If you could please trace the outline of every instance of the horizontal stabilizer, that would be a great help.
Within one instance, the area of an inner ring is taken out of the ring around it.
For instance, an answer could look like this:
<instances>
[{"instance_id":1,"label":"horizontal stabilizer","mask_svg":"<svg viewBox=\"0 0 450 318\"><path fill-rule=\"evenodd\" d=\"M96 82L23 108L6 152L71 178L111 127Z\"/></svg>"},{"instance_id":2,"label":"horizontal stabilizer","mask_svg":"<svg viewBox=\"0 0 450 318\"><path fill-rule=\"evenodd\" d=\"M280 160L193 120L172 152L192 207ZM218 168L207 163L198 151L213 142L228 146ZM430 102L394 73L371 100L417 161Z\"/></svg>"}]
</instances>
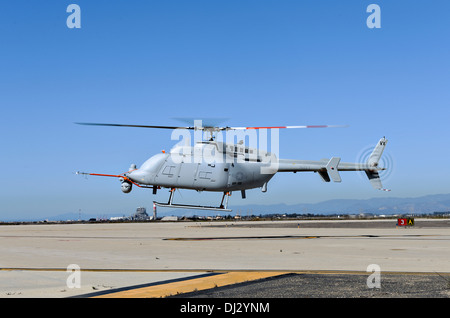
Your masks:
<instances>
[{"instance_id":1,"label":"horizontal stabilizer","mask_svg":"<svg viewBox=\"0 0 450 318\"><path fill-rule=\"evenodd\" d=\"M340 158L338 157L332 157L328 163L326 167L329 177L335 182L341 182L341 178L339 174L338 167L340 160Z\"/></svg>"}]
</instances>

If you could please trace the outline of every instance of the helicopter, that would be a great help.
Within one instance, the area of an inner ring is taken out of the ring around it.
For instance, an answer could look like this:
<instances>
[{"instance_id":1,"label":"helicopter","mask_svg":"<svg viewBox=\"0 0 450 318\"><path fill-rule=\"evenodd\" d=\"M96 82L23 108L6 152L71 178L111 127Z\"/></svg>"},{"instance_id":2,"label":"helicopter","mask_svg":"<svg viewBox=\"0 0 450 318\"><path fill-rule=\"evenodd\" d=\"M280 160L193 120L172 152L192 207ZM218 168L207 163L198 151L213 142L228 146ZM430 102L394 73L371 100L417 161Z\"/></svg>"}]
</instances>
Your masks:
<instances>
[{"instance_id":1,"label":"helicopter","mask_svg":"<svg viewBox=\"0 0 450 318\"><path fill-rule=\"evenodd\" d=\"M208 210L231 211L228 207L228 199L233 191L240 191L242 199L246 199L246 190L260 188L262 192L267 192L269 182L277 172L316 172L324 182L342 182L339 171L364 171L373 187L378 190L391 191L382 187L379 171L387 169L379 166L380 160L388 140L384 137L379 140L366 162L362 163L354 163L340 162L340 157L333 157L316 161L306 160L280 159L274 151L268 151L248 146L241 140L237 143L220 141L217 137L219 132L233 132L240 131L249 132L296 128L326 128L347 127L343 125L313 125L291 126L243 127L229 127L203 126L201 120L195 120L193 126L163 126L76 122L81 125L144 128L171 129L184 139L178 143L168 152L163 151L154 155L147 160L138 168L136 164L132 164L127 172L118 175L97 173L75 172L81 175L101 176L118 178L121 183L121 191L129 194L134 186L141 188L150 188L155 196L159 189L165 188L170 189L168 203L152 201L155 206L174 208ZM219 206L194 205L174 203L175 189L218 192L223 194ZM189 137L191 130L201 135L191 146ZM205 141L203 132L209 136ZM250 137L255 135L248 133Z\"/></svg>"}]
</instances>

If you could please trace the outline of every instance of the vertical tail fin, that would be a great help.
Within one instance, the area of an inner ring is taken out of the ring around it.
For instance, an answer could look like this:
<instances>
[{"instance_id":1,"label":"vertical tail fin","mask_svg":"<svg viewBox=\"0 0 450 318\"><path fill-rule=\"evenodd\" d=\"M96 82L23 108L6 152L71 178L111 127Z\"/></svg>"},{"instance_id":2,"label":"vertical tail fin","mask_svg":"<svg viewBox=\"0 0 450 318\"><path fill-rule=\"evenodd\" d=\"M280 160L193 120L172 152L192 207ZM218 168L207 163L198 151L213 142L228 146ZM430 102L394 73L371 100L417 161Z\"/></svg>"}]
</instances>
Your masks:
<instances>
[{"instance_id":1,"label":"vertical tail fin","mask_svg":"<svg viewBox=\"0 0 450 318\"><path fill-rule=\"evenodd\" d=\"M366 174L369 179L370 182L374 189L383 190L383 188L380 177L378 171L365 170Z\"/></svg>"},{"instance_id":2,"label":"vertical tail fin","mask_svg":"<svg viewBox=\"0 0 450 318\"><path fill-rule=\"evenodd\" d=\"M384 137L380 139L377 145L374 149L372 153L369 158L367 163L372 167L376 168L378 165L380 159L387 143L387 139Z\"/></svg>"},{"instance_id":3,"label":"vertical tail fin","mask_svg":"<svg viewBox=\"0 0 450 318\"><path fill-rule=\"evenodd\" d=\"M384 137L379 140L379 141L369 158L367 164L373 169L365 170L367 176L372 186L376 189L387 191L391 191L383 188L379 174L377 170L385 170L382 168L378 168L378 165L381 158L383 152L387 143L387 139Z\"/></svg>"}]
</instances>

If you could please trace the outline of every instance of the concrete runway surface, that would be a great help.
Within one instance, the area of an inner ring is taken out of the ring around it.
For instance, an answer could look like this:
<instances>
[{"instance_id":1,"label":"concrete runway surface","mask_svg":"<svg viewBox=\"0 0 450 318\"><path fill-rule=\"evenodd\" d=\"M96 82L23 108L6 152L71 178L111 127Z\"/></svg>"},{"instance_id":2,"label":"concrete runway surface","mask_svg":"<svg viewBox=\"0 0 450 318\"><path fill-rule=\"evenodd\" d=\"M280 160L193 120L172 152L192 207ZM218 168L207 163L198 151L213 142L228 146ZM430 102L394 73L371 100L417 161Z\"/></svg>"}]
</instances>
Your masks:
<instances>
[{"instance_id":1,"label":"concrete runway surface","mask_svg":"<svg viewBox=\"0 0 450 318\"><path fill-rule=\"evenodd\" d=\"M79 296L90 297L164 297L248 283L252 281L267 282L296 275L305 278L317 275L357 275L368 277L367 267L371 264L379 265L382 275L407 275L440 277L441 282L450 279L450 220L416 220L416 226L409 228L397 228L395 219L372 221L270 221L248 222L168 222L140 223L110 223L41 225L0 225L0 297L47 297L54 298ZM80 270L66 270L71 263L77 265ZM444 291L441 295L448 296Z\"/></svg>"}]
</instances>

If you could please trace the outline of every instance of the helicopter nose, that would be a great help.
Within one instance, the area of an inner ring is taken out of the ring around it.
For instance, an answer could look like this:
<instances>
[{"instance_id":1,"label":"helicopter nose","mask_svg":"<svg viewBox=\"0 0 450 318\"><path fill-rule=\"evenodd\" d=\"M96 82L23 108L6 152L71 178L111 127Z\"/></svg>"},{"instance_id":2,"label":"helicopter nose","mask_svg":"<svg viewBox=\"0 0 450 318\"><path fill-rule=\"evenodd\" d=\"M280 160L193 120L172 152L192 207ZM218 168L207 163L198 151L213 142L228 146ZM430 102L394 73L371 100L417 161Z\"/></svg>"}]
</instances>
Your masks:
<instances>
[{"instance_id":1,"label":"helicopter nose","mask_svg":"<svg viewBox=\"0 0 450 318\"><path fill-rule=\"evenodd\" d=\"M146 176L145 172L138 169L136 169L126 174L126 176L130 179L135 182L141 183L145 181L145 176Z\"/></svg>"}]
</instances>

